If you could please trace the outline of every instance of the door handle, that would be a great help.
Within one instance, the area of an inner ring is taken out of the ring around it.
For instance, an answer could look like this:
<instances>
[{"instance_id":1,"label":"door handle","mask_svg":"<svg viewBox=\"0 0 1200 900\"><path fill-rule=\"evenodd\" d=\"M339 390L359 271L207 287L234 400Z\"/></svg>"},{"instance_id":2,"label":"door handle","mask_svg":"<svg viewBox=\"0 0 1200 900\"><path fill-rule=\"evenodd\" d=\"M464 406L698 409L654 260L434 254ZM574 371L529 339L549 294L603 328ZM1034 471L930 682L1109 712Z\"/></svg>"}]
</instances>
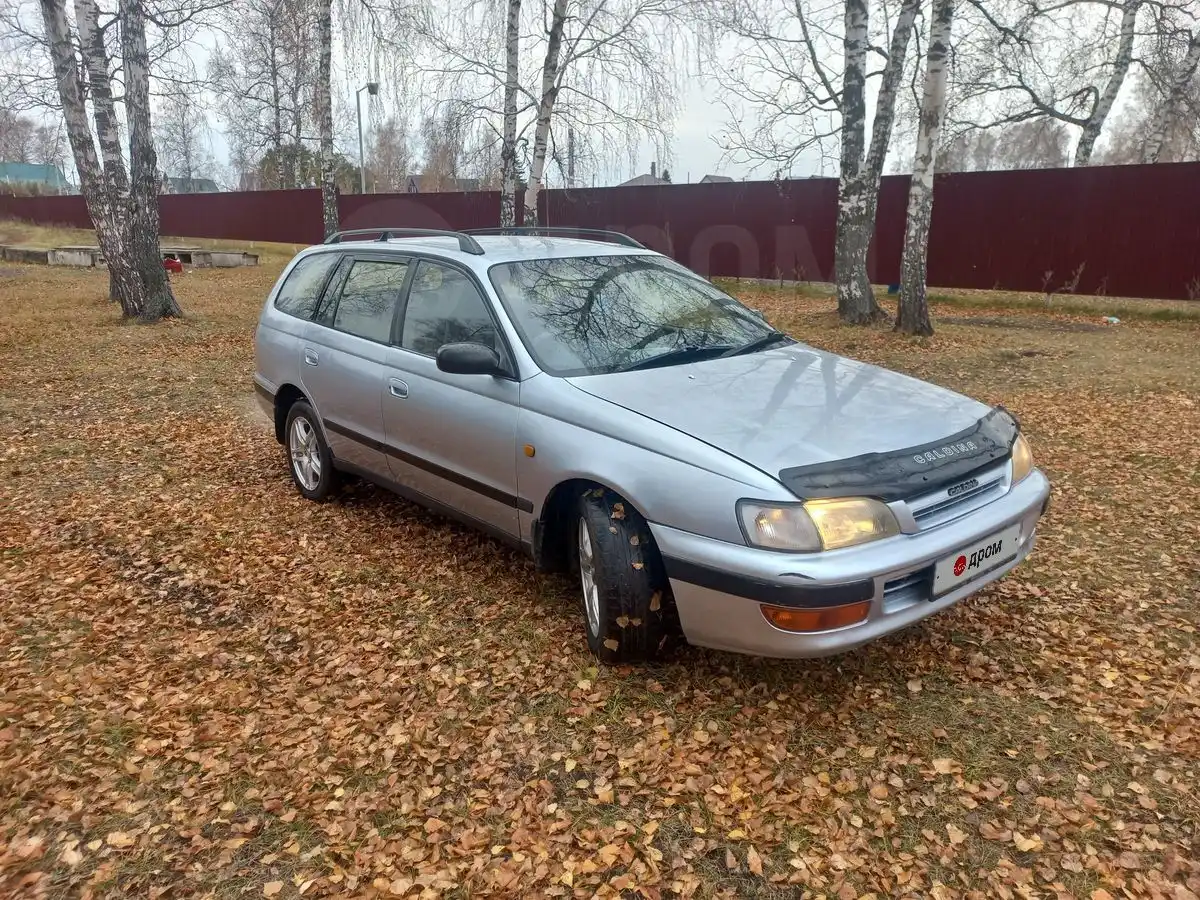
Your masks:
<instances>
[{"instance_id":1,"label":"door handle","mask_svg":"<svg viewBox=\"0 0 1200 900\"><path fill-rule=\"evenodd\" d=\"M389 380L389 391L392 396L401 399L407 399L409 392L408 386L403 380L393 378Z\"/></svg>"},{"instance_id":2,"label":"door handle","mask_svg":"<svg viewBox=\"0 0 1200 900\"><path fill-rule=\"evenodd\" d=\"M314 366L318 366L318 355L317 351L310 348L304 348L304 360L307 365Z\"/></svg>"}]
</instances>

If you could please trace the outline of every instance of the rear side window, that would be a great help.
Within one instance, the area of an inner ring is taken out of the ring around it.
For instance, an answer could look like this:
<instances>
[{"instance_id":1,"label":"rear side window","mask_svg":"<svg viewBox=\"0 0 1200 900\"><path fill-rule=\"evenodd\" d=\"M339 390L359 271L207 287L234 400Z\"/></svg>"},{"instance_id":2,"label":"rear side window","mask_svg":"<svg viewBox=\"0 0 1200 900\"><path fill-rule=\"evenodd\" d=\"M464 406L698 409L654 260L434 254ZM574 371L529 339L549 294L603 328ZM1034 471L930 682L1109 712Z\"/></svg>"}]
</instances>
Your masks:
<instances>
[{"instance_id":1,"label":"rear side window","mask_svg":"<svg viewBox=\"0 0 1200 900\"><path fill-rule=\"evenodd\" d=\"M315 309L328 276L341 258L337 253L324 253L311 256L300 260L288 275L274 302L275 308L284 313L304 319L310 319Z\"/></svg>"},{"instance_id":2,"label":"rear side window","mask_svg":"<svg viewBox=\"0 0 1200 900\"><path fill-rule=\"evenodd\" d=\"M356 260L345 280L333 320L334 328L371 340L383 343L389 343L395 307L408 272L408 262L391 262L371 260Z\"/></svg>"}]
</instances>

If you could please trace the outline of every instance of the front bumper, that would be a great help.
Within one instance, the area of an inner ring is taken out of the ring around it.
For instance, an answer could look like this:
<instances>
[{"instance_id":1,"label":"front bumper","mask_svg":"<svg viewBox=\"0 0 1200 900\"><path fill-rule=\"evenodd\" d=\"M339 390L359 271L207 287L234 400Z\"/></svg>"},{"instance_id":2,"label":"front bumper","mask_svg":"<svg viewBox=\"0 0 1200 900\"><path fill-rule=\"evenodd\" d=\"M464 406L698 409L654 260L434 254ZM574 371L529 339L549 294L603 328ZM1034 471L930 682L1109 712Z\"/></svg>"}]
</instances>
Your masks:
<instances>
[{"instance_id":1,"label":"front bumper","mask_svg":"<svg viewBox=\"0 0 1200 900\"><path fill-rule=\"evenodd\" d=\"M1032 551L1037 523L1049 499L1049 482L1036 468L1028 477L995 500L955 520L916 534L904 534L871 544L816 554L786 554L717 540L654 523L650 527L665 561L683 631L690 643L718 649L781 658L819 657L848 651L946 609L1010 571ZM1020 523L1018 553L1001 565L939 597L932 597L932 568L937 561L1010 526ZM795 633L778 629L763 618L761 603L801 607L837 605L870 599L869 616L861 623L823 632Z\"/></svg>"}]
</instances>

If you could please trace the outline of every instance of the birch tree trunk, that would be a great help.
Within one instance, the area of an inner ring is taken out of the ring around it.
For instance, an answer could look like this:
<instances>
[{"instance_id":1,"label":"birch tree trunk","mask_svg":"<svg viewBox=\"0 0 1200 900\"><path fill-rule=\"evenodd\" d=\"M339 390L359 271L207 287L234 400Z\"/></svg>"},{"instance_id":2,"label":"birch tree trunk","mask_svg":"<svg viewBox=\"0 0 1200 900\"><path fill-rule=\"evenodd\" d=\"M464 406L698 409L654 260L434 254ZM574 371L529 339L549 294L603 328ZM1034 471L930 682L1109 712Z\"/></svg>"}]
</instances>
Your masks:
<instances>
[{"instance_id":1,"label":"birch tree trunk","mask_svg":"<svg viewBox=\"0 0 1200 900\"><path fill-rule=\"evenodd\" d=\"M939 140L946 101L947 73L955 0L934 0L932 21L916 149L911 180L902 268L898 318L895 327L896 331L910 334L931 335L933 331L929 316L926 292L928 241L933 203L933 192Z\"/></svg>"},{"instance_id":2,"label":"birch tree trunk","mask_svg":"<svg viewBox=\"0 0 1200 900\"><path fill-rule=\"evenodd\" d=\"M320 54L319 58L318 81L316 92L320 149L323 223L325 236L329 236L338 230L339 220L337 204L337 192L334 179L331 65L332 23L332 0L321 0L318 5Z\"/></svg>"},{"instance_id":3,"label":"birch tree trunk","mask_svg":"<svg viewBox=\"0 0 1200 900\"><path fill-rule=\"evenodd\" d=\"M506 29L506 67L504 88L503 129L501 156L501 199L500 226L509 227L516 225L516 199L515 194L517 189L516 162L517 96L519 88L519 57L521 0L509 0Z\"/></svg>"},{"instance_id":4,"label":"birch tree trunk","mask_svg":"<svg viewBox=\"0 0 1200 900\"><path fill-rule=\"evenodd\" d=\"M904 0L893 30L887 62L882 72L873 121L871 140L864 166L868 207L862 226L865 232L865 245L868 249L875 230L880 181L894 125L896 100L903 76L906 57L921 0ZM867 252L860 261L863 282L870 291L870 280L867 271Z\"/></svg>"},{"instance_id":5,"label":"birch tree trunk","mask_svg":"<svg viewBox=\"0 0 1200 900\"><path fill-rule=\"evenodd\" d=\"M1113 70L1088 119L1083 126L1073 162L1076 167L1089 165L1095 144L1123 83L1132 61L1136 22L1143 0L1123 0L1121 30L1117 53L1113 61Z\"/></svg>"},{"instance_id":6,"label":"birch tree trunk","mask_svg":"<svg viewBox=\"0 0 1200 900\"><path fill-rule=\"evenodd\" d=\"M538 198L544 174L551 121L558 92L558 82L561 48L567 8L567 0L555 0L552 15L546 54L543 65L541 91L536 123L533 156L530 169L528 187L526 192L524 218L526 224L539 224L538 211Z\"/></svg>"},{"instance_id":7,"label":"birch tree trunk","mask_svg":"<svg viewBox=\"0 0 1200 900\"><path fill-rule=\"evenodd\" d=\"M123 245L126 241L129 194L129 187L109 73L111 63L99 23L99 10L95 0L75 0L74 6L83 66L86 72L96 133L101 152L103 189L108 193L112 220L104 219L95 223L99 243L105 243L99 233L106 230L115 231ZM121 301L122 286L116 268L110 266L110 300ZM110 244L113 237L106 235Z\"/></svg>"},{"instance_id":8,"label":"birch tree trunk","mask_svg":"<svg viewBox=\"0 0 1200 900\"><path fill-rule=\"evenodd\" d=\"M51 59L67 132L82 192L110 273L110 290L121 303L123 314L128 317L138 315L137 296L134 286L124 233L116 224L118 216L98 158L84 100L84 87L80 77L81 69L68 23L64 0L39 0L48 51Z\"/></svg>"},{"instance_id":9,"label":"birch tree trunk","mask_svg":"<svg viewBox=\"0 0 1200 900\"><path fill-rule=\"evenodd\" d=\"M269 63L268 67L270 83L272 115L271 145L274 152L275 165L277 170L275 187L284 187L284 170L283 145L282 96L278 58L278 17L281 4L277 2L270 10L268 22Z\"/></svg>"},{"instance_id":10,"label":"birch tree trunk","mask_svg":"<svg viewBox=\"0 0 1200 900\"><path fill-rule=\"evenodd\" d=\"M1172 83L1166 100L1160 110L1145 144L1142 159L1143 163L1151 164L1158 163L1169 131L1173 127L1191 81L1200 65L1200 30L1192 35L1182 67Z\"/></svg>"},{"instance_id":11,"label":"birch tree trunk","mask_svg":"<svg viewBox=\"0 0 1200 900\"><path fill-rule=\"evenodd\" d=\"M161 258L157 160L153 140L150 109L149 62L145 30L145 11L140 0L121 0L119 8L121 23L121 41L125 80L125 103L130 145L130 201L128 231L131 264L138 296L136 315L139 321L146 323L183 315L174 296Z\"/></svg>"},{"instance_id":12,"label":"birch tree trunk","mask_svg":"<svg viewBox=\"0 0 1200 900\"><path fill-rule=\"evenodd\" d=\"M869 39L868 0L845 0L844 69L841 104L842 120L835 262L839 318L849 324L869 324L885 315L875 300L866 271L866 263L871 237L867 224L871 207L869 178L864 177L866 59Z\"/></svg>"}]
</instances>

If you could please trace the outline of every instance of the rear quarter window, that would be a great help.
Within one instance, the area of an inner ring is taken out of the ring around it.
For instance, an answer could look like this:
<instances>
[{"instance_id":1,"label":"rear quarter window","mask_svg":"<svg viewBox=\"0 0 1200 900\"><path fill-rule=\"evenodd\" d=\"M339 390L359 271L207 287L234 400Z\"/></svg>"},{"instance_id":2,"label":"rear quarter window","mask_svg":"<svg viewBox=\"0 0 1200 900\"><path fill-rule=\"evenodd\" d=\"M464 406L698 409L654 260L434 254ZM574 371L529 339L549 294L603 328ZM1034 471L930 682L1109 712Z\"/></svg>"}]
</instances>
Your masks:
<instances>
[{"instance_id":1,"label":"rear quarter window","mask_svg":"<svg viewBox=\"0 0 1200 900\"><path fill-rule=\"evenodd\" d=\"M274 302L275 308L286 314L305 319L311 318L329 275L340 260L340 255L335 253L323 253L307 257L299 261L288 275Z\"/></svg>"}]
</instances>

